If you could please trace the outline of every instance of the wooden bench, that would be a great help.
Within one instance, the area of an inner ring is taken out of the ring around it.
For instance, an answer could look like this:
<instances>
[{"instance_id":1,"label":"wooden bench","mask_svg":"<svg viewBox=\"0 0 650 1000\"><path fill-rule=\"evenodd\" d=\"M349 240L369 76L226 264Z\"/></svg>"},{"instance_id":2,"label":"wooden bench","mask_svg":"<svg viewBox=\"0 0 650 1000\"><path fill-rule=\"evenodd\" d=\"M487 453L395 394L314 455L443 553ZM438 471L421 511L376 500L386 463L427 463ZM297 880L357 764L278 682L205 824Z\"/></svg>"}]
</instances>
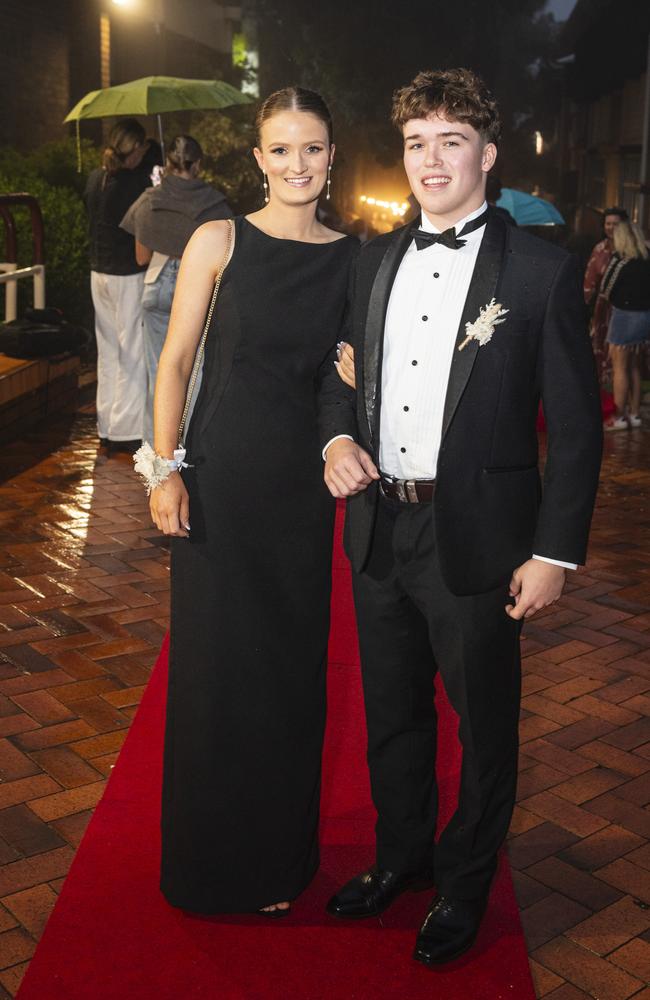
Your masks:
<instances>
[{"instance_id":1,"label":"wooden bench","mask_svg":"<svg viewBox=\"0 0 650 1000\"><path fill-rule=\"evenodd\" d=\"M0 354L0 445L15 439L44 419L74 413L77 405L80 361L78 356L66 354L59 357L30 360L15 359Z\"/></svg>"}]
</instances>

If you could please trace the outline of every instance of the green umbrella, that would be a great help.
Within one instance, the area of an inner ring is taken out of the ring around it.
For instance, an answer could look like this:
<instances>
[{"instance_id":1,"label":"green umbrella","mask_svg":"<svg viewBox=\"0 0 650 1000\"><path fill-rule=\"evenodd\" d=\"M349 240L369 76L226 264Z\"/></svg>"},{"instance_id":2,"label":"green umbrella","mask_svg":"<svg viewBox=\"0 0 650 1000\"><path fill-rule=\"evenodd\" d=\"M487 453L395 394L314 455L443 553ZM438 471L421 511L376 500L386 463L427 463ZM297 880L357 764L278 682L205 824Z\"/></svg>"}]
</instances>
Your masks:
<instances>
[{"instance_id":1,"label":"green umbrella","mask_svg":"<svg viewBox=\"0 0 650 1000\"><path fill-rule=\"evenodd\" d=\"M157 115L161 145L164 149L161 114L167 112L192 110L221 109L235 105L250 103L252 99L223 80L199 80L160 76L150 76L99 90L92 91L85 95L66 116L64 122L77 121L77 135L80 119L142 115Z\"/></svg>"}]
</instances>

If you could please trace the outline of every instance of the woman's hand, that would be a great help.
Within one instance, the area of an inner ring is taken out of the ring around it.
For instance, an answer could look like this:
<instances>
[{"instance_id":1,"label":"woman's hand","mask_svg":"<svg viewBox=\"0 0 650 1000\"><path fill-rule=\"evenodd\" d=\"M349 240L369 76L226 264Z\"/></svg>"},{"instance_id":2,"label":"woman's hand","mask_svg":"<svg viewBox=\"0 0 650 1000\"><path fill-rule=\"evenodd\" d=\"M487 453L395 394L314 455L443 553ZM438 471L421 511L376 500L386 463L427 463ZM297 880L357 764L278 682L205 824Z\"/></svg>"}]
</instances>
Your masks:
<instances>
[{"instance_id":1,"label":"woman's hand","mask_svg":"<svg viewBox=\"0 0 650 1000\"><path fill-rule=\"evenodd\" d=\"M149 264L153 255L153 251L144 245L136 238L135 241L135 254L137 265L144 266Z\"/></svg>"},{"instance_id":2,"label":"woman's hand","mask_svg":"<svg viewBox=\"0 0 650 1000\"><path fill-rule=\"evenodd\" d=\"M150 500L150 510L152 518L157 528L165 534L180 537L189 537L189 496L179 473L175 470L161 485L152 490Z\"/></svg>"},{"instance_id":3,"label":"woman's hand","mask_svg":"<svg viewBox=\"0 0 650 1000\"><path fill-rule=\"evenodd\" d=\"M356 384L354 362L354 350L351 345L342 341L337 350L338 360L335 364L339 375L344 382L349 386L355 390Z\"/></svg>"}]
</instances>

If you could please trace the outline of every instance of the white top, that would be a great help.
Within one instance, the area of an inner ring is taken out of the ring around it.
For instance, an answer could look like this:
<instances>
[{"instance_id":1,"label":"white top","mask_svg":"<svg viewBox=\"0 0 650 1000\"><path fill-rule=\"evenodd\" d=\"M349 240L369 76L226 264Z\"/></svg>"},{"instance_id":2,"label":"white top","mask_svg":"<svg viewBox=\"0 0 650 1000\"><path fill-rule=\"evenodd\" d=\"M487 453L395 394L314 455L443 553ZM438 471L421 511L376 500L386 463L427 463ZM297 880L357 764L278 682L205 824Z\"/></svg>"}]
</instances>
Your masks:
<instances>
[{"instance_id":1,"label":"white top","mask_svg":"<svg viewBox=\"0 0 650 1000\"><path fill-rule=\"evenodd\" d=\"M156 282L163 268L169 259L169 256L163 254L156 251L154 251L147 269L144 280L144 284L152 284Z\"/></svg>"}]
</instances>

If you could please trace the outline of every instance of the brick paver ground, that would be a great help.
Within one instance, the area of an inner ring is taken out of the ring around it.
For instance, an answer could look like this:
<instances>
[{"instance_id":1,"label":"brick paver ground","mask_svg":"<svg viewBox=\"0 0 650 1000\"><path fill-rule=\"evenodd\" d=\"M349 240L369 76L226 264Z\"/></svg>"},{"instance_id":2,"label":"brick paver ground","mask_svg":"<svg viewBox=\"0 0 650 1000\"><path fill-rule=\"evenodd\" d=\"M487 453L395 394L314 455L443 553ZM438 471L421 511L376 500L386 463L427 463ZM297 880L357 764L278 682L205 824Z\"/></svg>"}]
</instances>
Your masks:
<instances>
[{"instance_id":1,"label":"brick paver ground","mask_svg":"<svg viewBox=\"0 0 650 1000\"><path fill-rule=\"evenodd\" d=\"M0 999L14 996L130 724L168 624L168 562L165 544L150 524L144 492L132 473L130 458L98 456L91 413L81 413L71 429L54 426L4 450L0 458L0 923ZM650 434L638 431L609 436L588 568L572 576L565 599L526 627L519 797L508 844L538 997L550 999L650 1000L650 616L650 566L647 559L650 516Z\"/></svg>"}]
</instances>

